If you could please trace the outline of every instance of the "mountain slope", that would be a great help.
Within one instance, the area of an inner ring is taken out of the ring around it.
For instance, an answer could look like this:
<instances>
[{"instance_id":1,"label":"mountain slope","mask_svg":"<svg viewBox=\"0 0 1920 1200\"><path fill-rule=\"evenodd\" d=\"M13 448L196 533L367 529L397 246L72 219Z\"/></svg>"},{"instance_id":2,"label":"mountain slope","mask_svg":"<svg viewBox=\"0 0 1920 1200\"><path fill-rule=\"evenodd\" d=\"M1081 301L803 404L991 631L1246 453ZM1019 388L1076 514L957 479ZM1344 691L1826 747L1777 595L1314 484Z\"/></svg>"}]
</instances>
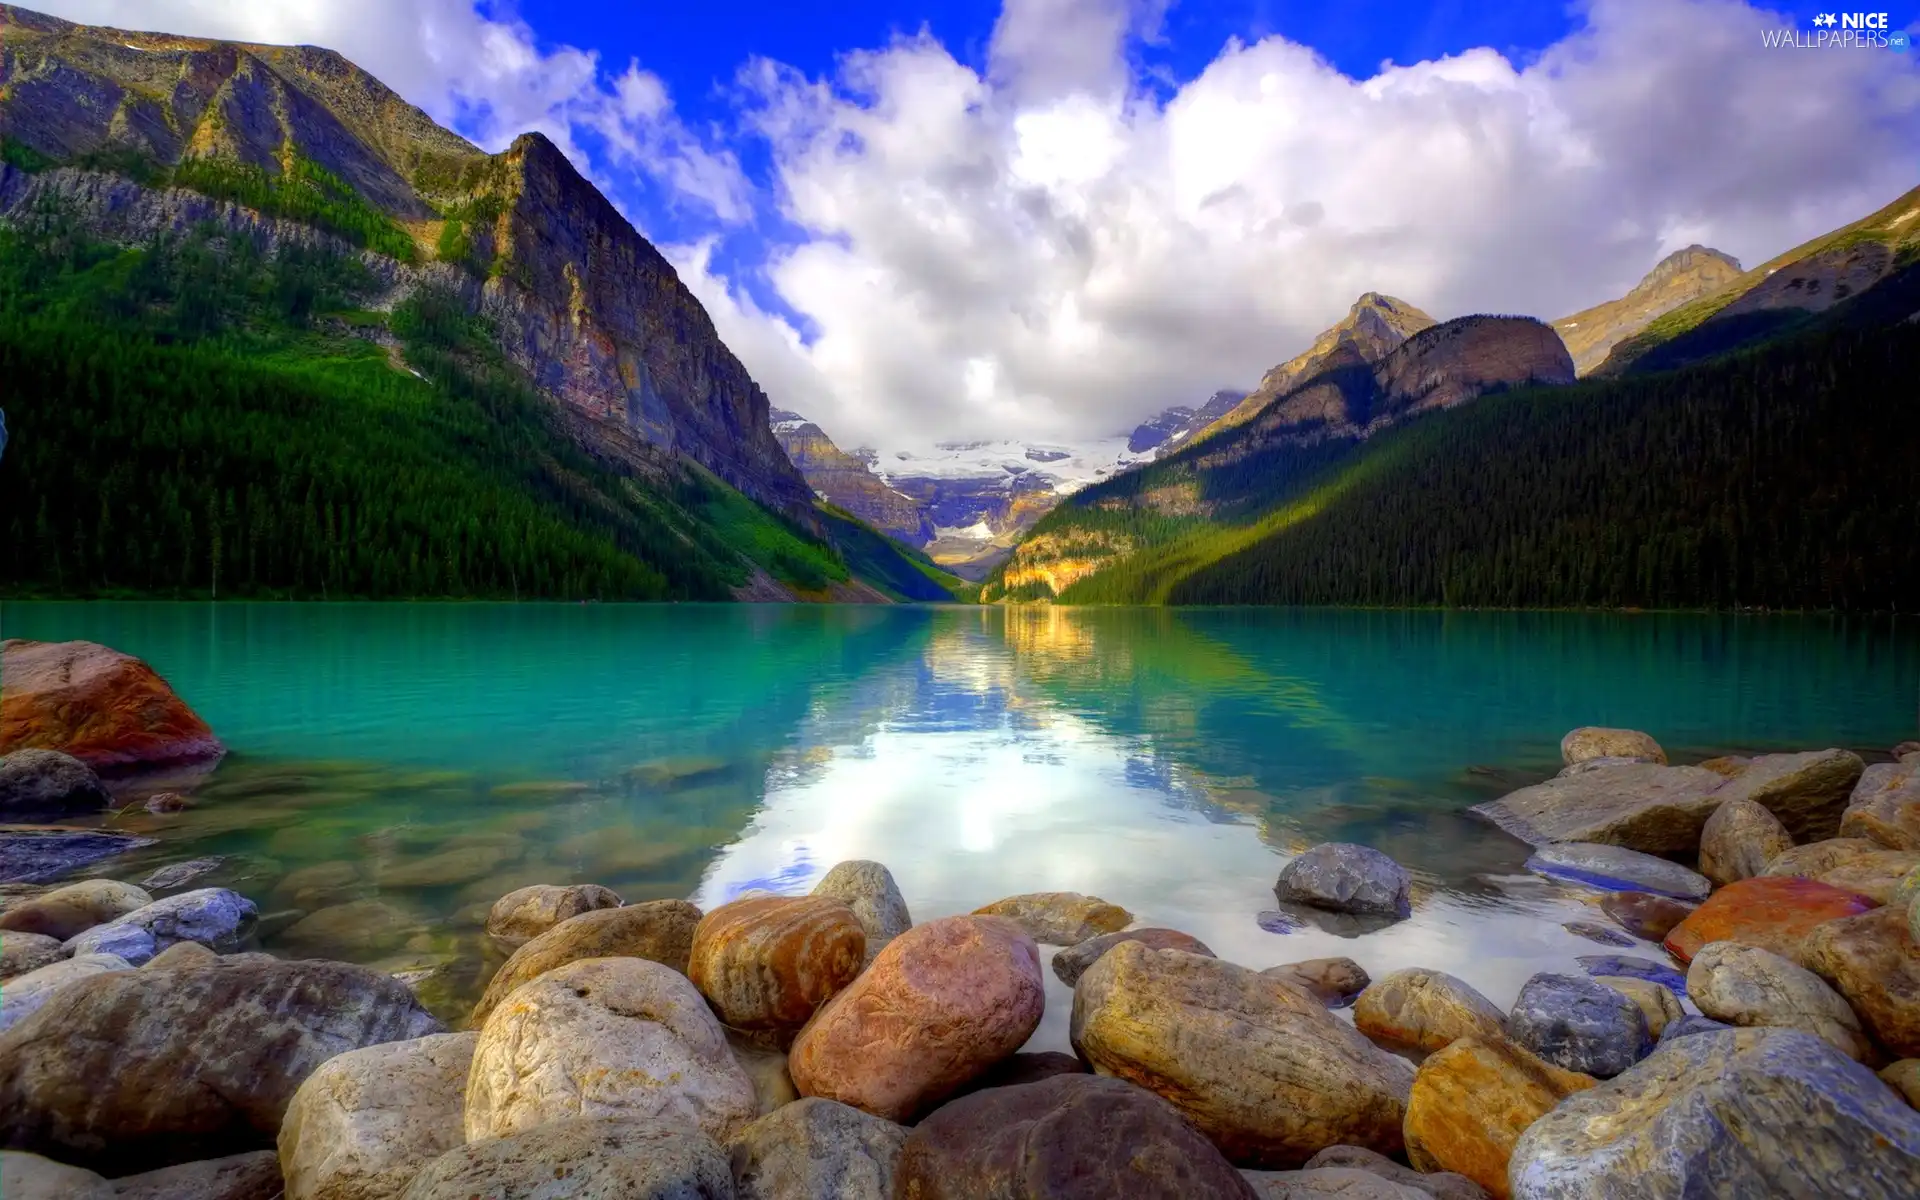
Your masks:
<instances>
[{"instance_id":1,"label":"mountain slope","mask_svg":"<svg viewBox=\"0 0 1920 1200\"><path fill-rule=\"evenodd\" d=\"M907 546L922 548L935 537L933 527L919 503L888 486L870 470L867 461L841 450L819 426L794 413L776 409L771 412L771 429L781 447L817 495Z\"/></svg>"},{"instance_id":2,"label":"mountain slope","mask_svg":"<svg viewBox=\"0 0 1920 1200\"><path fill-rule=\"evenodd\" d=\"M1584 377L1603 362L1616 344L1639 332L1657 318L1682 305L1719 291L1741 275L1740 263L1723 253L1695 244L1670 254L1623 296L1592 307L1552 323L1571 353L1578 373Z\"/></svg>"},{"instance_id":3,"label":"mountain slope","mask_svg":"<svg viewBox=\"0 0 1920 1200\"><path fill-rule=\"evenodd\" d=\"M1234 390L1216 391L1201 407L1173 406L1142 422L1129 436L1127 450L1134 455L1157 451L1162 457L1185 445L1203 430L1231 411L1247 397L1248 393Z\"/></svg>"}]
</instances>

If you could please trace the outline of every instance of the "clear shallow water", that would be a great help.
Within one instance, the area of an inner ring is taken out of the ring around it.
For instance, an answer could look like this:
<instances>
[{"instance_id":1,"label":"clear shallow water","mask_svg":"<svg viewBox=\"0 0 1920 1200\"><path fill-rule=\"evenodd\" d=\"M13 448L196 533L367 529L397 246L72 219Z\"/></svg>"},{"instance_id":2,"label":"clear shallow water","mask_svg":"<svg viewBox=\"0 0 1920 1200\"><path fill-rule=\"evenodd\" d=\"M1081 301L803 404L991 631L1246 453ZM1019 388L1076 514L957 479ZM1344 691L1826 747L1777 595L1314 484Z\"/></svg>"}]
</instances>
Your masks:
<instances>
[{"instance_id":1,"label":"clear shallow water","mask_svg":"<svg viewBox=\"0 0 1920 1200\"><path fill-rule=\"evenodd\" d=\"M1682 762L1721 752L1847 746L1874 753L1914 733L1920 700L1920 635L1887 622L1646 615L682 606L6 604L0 636L98 640L149 660L213 726L233 751L179 815L130 812L102 822L163 840L98 872L137 882L164 864L215 854L227 861L203 883L234 885L261 905L265 947L440 972L423 991L451 1012L465 1005L501 956L477 929L492 898L529 882L602 882L632 901L676 895L710 907L751 886L802 892L842 858L875 858L891 867L917 919L968 910L1016 891L1079 890L1125 905L1144 923L1178 926L1249 967L1345 953L1377 975L1408 964L1452 970L1505 1005L1530 973L1606 950L1560 929L1560 921L1593 916L1588 894L1525 875L1525 848L1462 813L1467 806L1551 774L1563 731L1589 722L1648 729ZM1414 919L1356 939L1310 927L1275 935L1256 921L1287 856L1325 840L1362 841L1392 854L1417 875ZM1064 1047L1068 992L1054 980L1038 1046Z\"/></svg>"}]
</instances>

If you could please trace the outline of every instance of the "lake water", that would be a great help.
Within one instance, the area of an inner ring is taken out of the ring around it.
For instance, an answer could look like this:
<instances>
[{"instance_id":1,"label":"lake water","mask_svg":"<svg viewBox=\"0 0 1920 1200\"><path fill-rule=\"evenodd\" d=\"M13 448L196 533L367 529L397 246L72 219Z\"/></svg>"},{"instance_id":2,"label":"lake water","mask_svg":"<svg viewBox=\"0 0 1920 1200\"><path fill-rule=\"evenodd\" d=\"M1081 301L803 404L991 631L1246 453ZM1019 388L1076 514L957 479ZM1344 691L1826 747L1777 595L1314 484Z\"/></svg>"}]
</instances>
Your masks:
<instances>
[{"instance_id":1,"label":"lake water","mask_svg":"<svg viewBox=\"0 0 1920 1200\"><path fill-rule=\"evenodd\" d=\"M6 604L0 611L0 636L97 640L149 660L212 725L232 751L182 814L122 813L101 823L162 838L161 844L96 871L136 882L165 864L217 854L224 865L199 883L232 885L260 904L265 948L439 972L423 991L451 1013L469 1002L501 956L478 929L493 898L525 883L599 882L632 901L681 896L710 907L752 886L799 893L842 858L875 858L891 867L917 920L962 911L1023 890L1087 891L1204 939L1223 957L1255 967L1346 954L1374 973L1419 964L1460 974L1505 1006L1529 974L1605 950L1559 927L1595 913L1588 894L1526 875L1524 847L1463 813L1466 807L1552 773L1562 732L1584 723L1652 731L1679 762L1723 752L1848 746L1874 755L1915 732L1920 696L1920 638L1911 624L1781 617L1234 610L1206 611L774 606ZM1312 926L1275 934L1261 924L1278 870L1292 853L1326 840L1366 842L1394 856L1417 877L1413 919L1353 939ZM1049 976L1049 1015L1034 1045L1063 1049L1069 992Z\"/></svg>"}]
</instances>

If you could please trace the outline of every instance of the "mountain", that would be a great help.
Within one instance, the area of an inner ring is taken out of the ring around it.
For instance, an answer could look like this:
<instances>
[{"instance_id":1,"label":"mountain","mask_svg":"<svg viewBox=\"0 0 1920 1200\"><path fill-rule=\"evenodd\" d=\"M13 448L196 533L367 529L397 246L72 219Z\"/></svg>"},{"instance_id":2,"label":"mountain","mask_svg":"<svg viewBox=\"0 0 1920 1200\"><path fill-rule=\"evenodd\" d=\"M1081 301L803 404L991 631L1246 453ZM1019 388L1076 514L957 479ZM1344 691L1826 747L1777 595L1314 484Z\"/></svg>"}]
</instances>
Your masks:
<instances>
[{"instance_id":1,"label":"mountain","mask_svg":"<svg viewBox=\"0 0 1920 1200\"><path fill-rule=\"evenodd\" d=\"M917 548L924 548L934 537L933 527L919 502L895 490L873 474L866 459L845 453L815 424L792 412L776 409L770 413L773 434L795 467L799 469L816 494L898 541Z\"/></svg>"},{"instance_id":2,"label":"mountain","mask_svg":"<svg viewBox=\"0 0 1920 1200\"><path fill-rule=\"evenodd\" d=\"M1172 406L1137 426L1129 436L1126 448L1130 454L1143 455L1156 451L1163 456L1184 445L1202 430L1225 415L1246 398L1247 393L1235 390L1216 391L1199 409L1183 406Z\"/></svg>"},{"instance_id":3,"label":"mountain","mask_svg":"<svg viewBox=\"0 0 1920 1200\"><path fill-rule=\"evenodd\" d=\"M1597 305L1552 323L1572 354L1578 373L1586 376L1602 363L1615 345L1647 327L1653 320L1682 305L1716 292L1741 276L1739 262L1721 252L1695 244L1666 256L1623 297Z\"/></svg>"}]
</instances>

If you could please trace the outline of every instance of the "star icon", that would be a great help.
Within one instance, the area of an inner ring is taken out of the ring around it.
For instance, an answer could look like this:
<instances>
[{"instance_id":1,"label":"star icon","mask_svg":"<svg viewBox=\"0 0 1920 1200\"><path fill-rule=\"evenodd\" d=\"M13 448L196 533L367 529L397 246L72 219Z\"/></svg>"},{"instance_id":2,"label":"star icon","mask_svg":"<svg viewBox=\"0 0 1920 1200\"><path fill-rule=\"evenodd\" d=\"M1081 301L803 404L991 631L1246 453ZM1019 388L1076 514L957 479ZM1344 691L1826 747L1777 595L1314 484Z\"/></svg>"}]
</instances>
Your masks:
<instances>
[{"instance_id":1,"label":"star icon","mask_svg":"<svg viewBox=\"0 0 1920 1200\"><path fill-rule=\"evenodd\" d=\"M1813 19L1812 24L1819 26L1830 27L1837 24L1837 19L1834 13L1824 13L1817 16Z\"/></svg>"}]
</instances>

